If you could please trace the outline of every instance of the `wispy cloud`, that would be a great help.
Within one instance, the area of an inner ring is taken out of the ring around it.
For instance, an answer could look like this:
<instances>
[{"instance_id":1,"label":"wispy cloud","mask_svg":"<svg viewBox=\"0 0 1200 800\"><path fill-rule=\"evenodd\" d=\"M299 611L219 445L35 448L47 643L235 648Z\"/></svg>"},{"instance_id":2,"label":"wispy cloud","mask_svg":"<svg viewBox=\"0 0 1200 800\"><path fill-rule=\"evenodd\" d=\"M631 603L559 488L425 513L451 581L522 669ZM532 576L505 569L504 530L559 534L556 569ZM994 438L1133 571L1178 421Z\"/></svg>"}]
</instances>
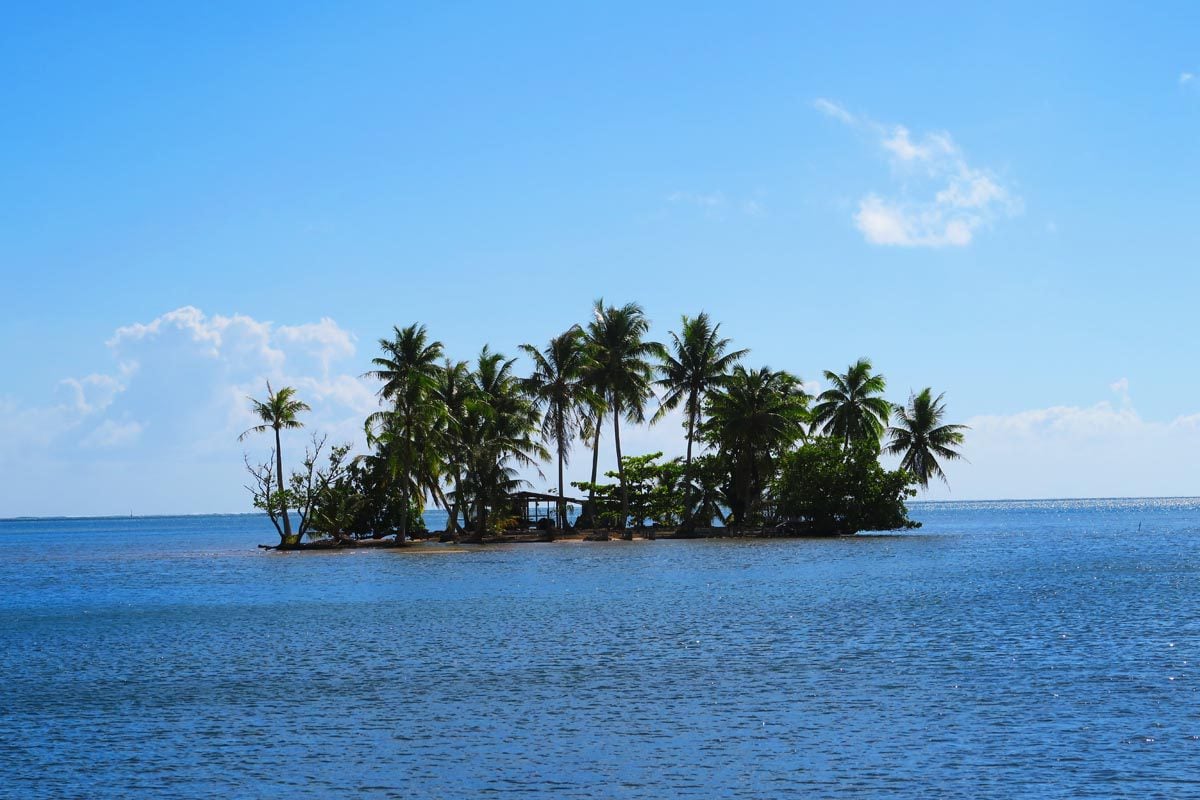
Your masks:
<instances>
[{"instance_id":1,"label":"wispy cloud","mask_svg":"<svg viewBox=\"0 0 1200 800\"><path fill-rule=\"evenodd\" d=\"M949 132L935 132L916 137L905 125L886 125L853 113L833 101L819 97L813 107L826 116L869 136L890 162L893 190L887 194L877 191L868 192L859 202L853 221L867 241L877 245L908 247L961 247L971 243L976 233L998 218L1018 213L1022 206L1021 199L1003 185L992 171L971 165Z\"/></svg>"},{"instance_id":2,"label":"wispy cloud","mask_svg":"<svg viewBox=\"0 0 1200 800\"><path fill-rule=\"evenodd\" d=\"M857 118L843 107L836 103L824 98L819 98L814 101L813 105L817 110L830 117L846 124L852 125L857 123Z\"/></svg>"},{"instance_id":3,"label":"wispy cloud","mask_svg":"<svg viewBox=\"0 0 1200 800\"><path fill-rule=\"evenodd\" d=\"M104 421L79 442L82 448L114 448L131 445L139 438L145 426L141 423L136 421L128 421L120 422L109 419Z\"/></svg>"},{"instance_id":4,"label":"wispy cloud","mask_svg":"<svg viewBox=\"0 0 1200 800\"><path fill-rule=\"evenodd\" d=\"M677 191L668 196L668 201L674 204L689 205L707 209L712 209L723 207L727 201L724 194L718 191L714 192L701 193Z\"/></svg>"},{"instance_id":5,"label":"wispy cloud","mask_svg":"<svg viewBox=\"0 0 1200 800\"><path fill-rule=\"evenodd\" d=\"M667 196L667 201L672 205L692 207L701 210L710 216L718 217L733 212L749 216L755 216L765 213L765 208L760 200L751 198L739 198L729 197L722 191L698 192L676 191Z\"/></svg>"},{"instance_id":6,"label":"wispy cloud","mask_svg":"<svg viewBox=\"0 0 1200 800\"><path fill-rule=\"evenodd\" d=\"M1191 72L1185 71L1180 73L1178 80L1178 83L1182 86L1190 84L1194 82L1197 76Z\"/></svg>"},{"instance_id":7,"label":"wispy cloud","mask_svg":"<svg viewBox=\"0 0 1200 800\"><path fill-rule=\"evenodd\" d=\"M1110 389L1120 400L1123 407L1131 406L1132 402L1130 394L1130 383L1127 377L1123 377L1109 384Z\"/></svg>"}]
</instances>

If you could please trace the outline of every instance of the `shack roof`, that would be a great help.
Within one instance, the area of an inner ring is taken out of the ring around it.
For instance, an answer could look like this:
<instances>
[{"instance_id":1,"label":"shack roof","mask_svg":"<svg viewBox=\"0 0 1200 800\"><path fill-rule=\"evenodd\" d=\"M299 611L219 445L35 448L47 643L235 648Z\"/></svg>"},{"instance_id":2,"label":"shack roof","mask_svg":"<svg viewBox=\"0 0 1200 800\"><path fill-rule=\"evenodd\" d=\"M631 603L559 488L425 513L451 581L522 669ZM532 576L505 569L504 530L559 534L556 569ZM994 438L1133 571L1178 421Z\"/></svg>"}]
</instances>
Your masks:
<instances>
[{"instance_id":1,"label":"shack roof","mask_svg":"<svg viewBox=\"0 0 1200 800\"><path fill-rule=\"evenodd\" d=\"M518 502L534 502L543 501L556 503L560 498L558 494L548 494L525 491L514 492L509 495L510 500ZM586 501L564 496L561 499L568 503L580 505Z\"/></svg>"}]
</instances>

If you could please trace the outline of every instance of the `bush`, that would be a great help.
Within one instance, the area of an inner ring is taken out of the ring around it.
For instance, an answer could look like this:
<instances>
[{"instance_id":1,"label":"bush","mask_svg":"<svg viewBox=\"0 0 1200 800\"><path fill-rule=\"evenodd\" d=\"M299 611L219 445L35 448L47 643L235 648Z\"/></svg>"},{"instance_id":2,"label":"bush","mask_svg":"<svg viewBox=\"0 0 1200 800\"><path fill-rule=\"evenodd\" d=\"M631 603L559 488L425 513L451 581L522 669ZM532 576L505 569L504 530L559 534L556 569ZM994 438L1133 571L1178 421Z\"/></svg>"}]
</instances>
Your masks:
<instances>
[{"instance_id":1,"label":"bush","mask_svg":"<svg viewBox=\"0 0 1200 800\"><path fill-rule=\"evenodd\" d=\"M820 438L784 456L773 489L779 518L784 526L796 533L823 534L851 534L866 530L890 530L916 528L921 524L908 519L905 499L916 495L916 479L904 470L887 471L879 463L877 450L869 444L855 444L846 449L836 440Z\"/></svg>"}]
</instances>

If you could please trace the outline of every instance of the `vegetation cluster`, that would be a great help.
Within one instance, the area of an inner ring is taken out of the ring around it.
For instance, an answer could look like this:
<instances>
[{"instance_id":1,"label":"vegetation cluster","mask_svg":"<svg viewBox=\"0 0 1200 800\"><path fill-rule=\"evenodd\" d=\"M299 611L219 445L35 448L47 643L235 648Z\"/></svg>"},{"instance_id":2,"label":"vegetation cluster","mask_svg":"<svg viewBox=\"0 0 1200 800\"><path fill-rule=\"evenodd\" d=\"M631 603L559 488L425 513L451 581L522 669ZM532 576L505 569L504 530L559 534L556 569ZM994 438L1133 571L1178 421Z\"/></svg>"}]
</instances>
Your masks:
<instances>
[{"instance_id":1,"label":"vegetation cluster","mask_svg":"<svg viewBox=\"0 0 1200 800\"><path fill-rule=\"evenodd\" d=\"M904 502L933 479L946 480L940 464L959 457L965 426L946 423L944 397L925 387L900 407L885 399L886 379L863 357L842 372L824 371L826 389L813 397L798 376L786 371L744 365L750 351L735 348L706 313L683 317L666 344L650 340L650 321L637 303L615 306L596 300L587 325L575 325L542 346L522 345L520 350L533 364L529 375L516 374L516 361L484 346L473 362L451 360L421 324L396 329L382 340L368 376L378 381L381 409L364 421L368 452L351 458L349 445L328 446L325 437L314 436L299 467L284 478L280 432L301 427L300 415L310 409L290 387L270 388L264 400L250 399L260 424L242 434L273 432L272 455L262 463L246 462L254 505L268 514L286 548L317 537L348 545L360 539L394 536L397 543L425 532L422 514L428 502L448 512L446 536L469 543L528 522L512 516L511 494L527 485L518 471L555 464L557 504L550 527L616 530L628 538L634 529L696 535L717 525L731 531L789 535L838 535L913 527ZM659 422L681 410L685 456L663 461L662 452L629 456L622 452L621 425ZM576 520L569 517L564 472L577 443L591 450L591 479L570 484L587 497ZM604 436L611 440L617 467L600 482L599 457ZM889 470L879 463L882 452L900 456L899 469Z\"/></svg>"}]
</instances>

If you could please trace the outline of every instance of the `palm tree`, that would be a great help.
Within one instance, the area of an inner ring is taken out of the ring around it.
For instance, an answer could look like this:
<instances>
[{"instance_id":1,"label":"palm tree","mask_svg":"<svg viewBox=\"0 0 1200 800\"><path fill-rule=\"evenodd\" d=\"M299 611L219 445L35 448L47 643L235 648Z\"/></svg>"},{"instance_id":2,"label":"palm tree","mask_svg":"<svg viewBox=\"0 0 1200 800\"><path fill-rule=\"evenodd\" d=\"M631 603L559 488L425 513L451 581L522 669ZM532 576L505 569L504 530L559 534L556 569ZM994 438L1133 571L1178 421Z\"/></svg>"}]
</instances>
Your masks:
<instances>
[{"instance_id":1,"label":"palm tree","mask_svg":"<svg viewBox=\"0 0 1200 800\"><path fill-rule=\"evenodd\" d=\"M590 521L594 516L594 507L595 487L598 476L599 446L603 416L606 412L602 395L597 393L595 405L584 411L581 423L580 438L592 453L592 466L586 510L587 517Z\"/></svg>"},{"instance_id":2,"label":"palm tree","mask_svg":"<svg viewBox=\"0 0 1200 800\"><path fill-rule=\"evenodd\" d=\"M463 502L464 497L462 480L466 457L463 446L462 424L466 416L466 405L474 389L469 364L465 361L454 362L446 359L439 374L436 395L445 412L442 421L441 451L446 463L447 481L452 491L453 500L449 507L448 532L459 533L458 514L461 507L467 515Z\"/></svg>"},{"instance_id":3,"label":"palm tree","mask_svg":"<svg viewBox=\"0 0 1200 800\"><path fill-rule=\"evenodd\" d=\"M400 486L405 510L397 536L398 541L403 541L407 533L408 507L414 496L419 498L427 469L418 469L419 465L427 467L436 429L442 410L434 395L437 389L443 345L438 341L430 342L425 326L414 324L402 329L395 327L393 339L378 340L384 355L371 359L375 369L365 375L383 381L379 396L392 403L392 409L372 414L367 421L368 430L382 424L384 415L395 415L388 429L395 458L394 467Z\"/></svg>"},{"instance_id":4,"label":"palm tree","mask_svg":"<svg viewBox=\"0 0 1200 800\"><path fill-rule=\"evenodd\" d=\"M586 370L589 364L589 359L582 328L577 325L551 340L542 352L530 344L521 344L520 349L534 361L534 370L530 377L522 381L522 386L537 408L544 409L541 431L544 441L555 446L557 456L558 482L558 528L567 528L566 503L564 497L564 465L567 461L571 441L582 430L584 415L594 404L595 395L586 379Z\"/></svg>"},{"instance_id":5,"label":"palm tree","mask_svg":"<svg viewBox=\"0 0 1200 800\"><path fill-rule=\"evenodd\" d=\"M632 423L643 423L646 402L653 394L652 385L653 371L649 358L661 358L663 348L659 343L644 340L650 328L641 305L629 303L621 307L605 306L601 298L594 302L592 321L588 325L588 342L593 362L588 381L601 391L612 416L622 507L620 527L624 529L629 512L628 493L622 462L619 423L622 416ZM598 439L599 426L597 422L596 429Z\"/></svg>"},{"instance_id":6,"label":"palm tree","mask_svg":"<svg viewBox=\"0 0 1200 800\"><path fill-rule=\"evenodd\" d=\"M713 325L706 313L702 312L696 317L681 316L681 334L671 333L671 345L658 368L661 377L656 383L665 393L651 422L656 422L682 402L687 416L687 445L685 461L685 475L690 473L694 438L701 413L704 396L711 389L723 384L731 367L743 358L749 351L745 349L727 352L731 339L719 337L720 324Z\"/></svg>"},{"instance_id":7,"label":"palm tree","mask_svg":"<svg viewBox=\"0 0 1200 800\"><path fill-rule=\"evenodd\" d=\"M813 409L813 425L820 426L821 434L841 439L845 446L856 441L869 441L878 446L892 411L892 405L880 396L887 386L883 375L873 374L871 360L861 358L840 375L828 370L823 375L833 386L818 396L818 403Z\"/></svg>"},{"instance_id":8,"label":"palm tree","mask_svg":"<svg viewBox=\"0 0 1200 800\"><path fill-rule=\"evenodd\" d=\"M438 425L441 418L436 403L422 407L419 413L408 416L393 412L372 415L372 422L366 428L367 444L374 449L374 454L365 459L375 472L381 495L393 509L383 516L389 527L377 529L376 534L382 537L388 529L396 534L398 542L403 542L407 536L411 513L423 513L425 496L430 494L439 505L446 505L440 489L442 466L440 444L443 437ZM409 433L405 433L401 426L407 421Z\"/></svg>"},{"instance_id":9,"label":"palm tree","mask_svg":"<svg viewBox=\"0 0 1200 800\"><path fill-rule=\"evenodd\" d=\"M809 398L797 377L785 371L775 371L765 367L750 371L738 365L719 389L709 394L706 405L709 417L701 428L707 440L716 445L727 464L729 483L728 501L732 518L738 523L746 524L755 513L776 459L787 448L804 436L804 426L808 419L807 405Z\"/></svg>"},{"instance_id":10,"label":"palm tree","mask_svg":"<svg viewBox=\"0 0 1200 800\"><path fill-rule=\"evenodd\" d=\"M285 386L275 393L267 380L267 398L265 402L249 397L253 412L263 423L253 427L239 435L239 441L244 440L250 433L262 433L273 429L275 438L276 475L283 519L285 540L290 543L292 539L292 531L287 508L283 474L280 433L281 429L297 429L304 426L297 418L299 413L310 411L310 407L302 401L295 399L296 390L292 387Z\"/></svg>"},{"instance_id":11,"label":"palm tree","mask_svg":"<svg viewBox=\"0 0 1200 800\"><path fill-rule=\"evenodd\" d=\"M937 459L958 460L963 455L954 448L962 444L967 426L954 424L943 424L945 409L943 401L944 393L933 398L931 388L927 387L919 393L910 396L907 408L896 407L896 426L887 428L890 437L885 452L896 455L903 454L901 467L915 476L922 487L927 489L931 477L936 477L949 484Z\"/></svg>"},{"instance_id":12,"label":"palm tree","mask_svg":"<svg viewBox=\"0 0 1200 800\"><path fill-rule=\"evenodd\" d=\"M487 528L488 508L495 506L524 481L518 479L511 465L536 466L537 461L548 459L550 454L532 438L539 427L539 413L511 371L516 359L508 359L484 346L477 360L476 370L472 373L473 392L464 405L464 414L459 427L463 451L467 454L466 489L475 502L474 539L480 542Z\"/></svg>"}]
</instances>

